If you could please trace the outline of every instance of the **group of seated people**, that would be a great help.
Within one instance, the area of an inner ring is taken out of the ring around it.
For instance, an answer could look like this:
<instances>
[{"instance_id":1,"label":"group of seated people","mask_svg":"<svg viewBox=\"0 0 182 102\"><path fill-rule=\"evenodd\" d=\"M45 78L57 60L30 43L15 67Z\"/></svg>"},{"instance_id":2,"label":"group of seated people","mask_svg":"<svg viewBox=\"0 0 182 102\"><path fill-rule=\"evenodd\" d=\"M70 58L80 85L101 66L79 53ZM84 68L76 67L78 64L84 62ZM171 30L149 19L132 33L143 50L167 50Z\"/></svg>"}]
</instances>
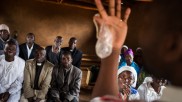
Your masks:
<instances>
[{"instance_id":1,"label":"group of seated people","mask_svg":"<svg viewBox=\"0 0 182 102\"><path fill-rule=\"evenodd\" d=\"M64 38L58 35L54 41L55 45L47 46L45 49L34 42L36 36L32 33L28 33L26 37L26 43L19 45L17 41L10 36L10 31L8 26L4 24L0 24L0 46L1 50L0 61L0 102L45 102L43 101L50 102L78 102L82 76L82 72L80 69L81 60L82 56L82 52L76 48L77 39L75 37L71 37L69 41L69 47L60 48Z\"/></svg>"},{"instance_id":2,"label":"group of seated people","mask_svg":"<svg viewBox=\"0 0 182 102\"><path fill-rule=\"evenodd\" d=\"M94 19L99 26L99 28L104 24L108 26L113 38L112 46L112 53L108 57L101 59L101 68L95 85L92 94L92 98L91 102L123 102L138 99L150 102L161 98L162 92L167 81L160 78L163 77L168 78L173 86L164 89L166 90L163 96L163 100L169 102L181 102L182 84L180 80L182 78L181 71L182 54L181 31L181 15L180 10L181 6L181 0L152 0L153 3L146 16L149 17L153 15L153 19L145 19L143 33L140 37L141 43L146 55L144 59L147 59L146 64L152 73L153 75L144 78L142 84L137 84L137 79L140 75L142 68L138 69L136 63L130 63L133 61L127 62L133 58L129 55L132 54L131 49L127 50L124 54L125 62L122 58L120 65L118 62L118 56L120 55L120 51L126 37L128 28L127 23L131 10L127 8L121 21L121 0L109 0L109 13L105 10L101 1L102 0L95 0L100 16L94 16ZM5 54L0 56L0 102L17 102L23 100L30 102L38 102L45 101L45 99L50 102L55 102L78 101L79 91L81 79L81 70L75 67L71 64L72 60L70 52L63 52L61 59L61 63L55 66L46 60L46 51L42 48L38 49L34 59L27 60L26 62L17 56L17 43L13 40L8 40L5 45L2 36L0 42L0 47L4 46L4 50L0 52ZM0 32L0 36L5 35L6 38L9 32L7 27L3 26ZM20 95L23 82L23 91ZM67 86L70 82L72 86ZM144 35L147 38L142 39ZM172 12L174 11L178 11L180 12ZM154 15L158 13L158 16ZM134 88L137 86L137 90Z\"/></svg>"},{"instance_id":3,"label":"group of seated people","mask_svg":"<svg viewBox=\"0 0 182 102\"><path fill-rule=\"evenodd\" d=\"M80 50L76 49L76 41L77 41L75 37L70 38L69 43L69 47L61 48L61 45L64 39L60 36L57 36L54 41L54 45L47 46L45 49L39 45L35 43L35 35L32 33L28 33L26 37L26 43L17 46L17 40L10 38L7 39L2 52L1 59L0 63L4 63L3 68L5 69L1 71L2 80L6 81L11 80L13 81L8 82L9 86L6 85L1 93L1 97L0 98L6 101L9 100L13 100L14 102L19 100L22 102L41 102L46 100L48 102L60 102L62 101L75 102L79 100L79 96L82 74L80 68L82 53ZM145 100L149 102L160 99L162 92L165 87L166 81L155 77L146 73L143 66L143 53L141 47L137 48L135 54L133 52L131 48L129 48L125 45L123 45L119 59L119 63L117 77L118 75L119 97L123 100L137 100L141 99ZM9 33L9 29L7 25L1 24L0 28L1 34L1 41L4 41L3 36L4 33ZM9 68L9 77L3 77L7 72L3 71ZM20 93L22 81L23 83L23 91ZM14 67L19 70L10 70ZM19 51L18 56L14 56L18 53L16 52ZM11 88L14 92L9 91ZM16 72L16 75L12 74ZM15 79L11 79L13 76Z\"/></svg>"},{"instance_id":4,"label":"group of seated people","mask_svg":"<svg viewBox=\"0 0 182 102\"><path fill-rule=\"evenodd\" d=\"M118 71L117 76L118 74L118 79L119 93L120 91L119 97L124 100L144 100L147 102L156 101L154 100L159 100L162 95L163 91L164 88L165 90L165 85L167 84L167 80L160 78L158 78L149 73L144 69L143 60L142 56L143 56L142 48L138 47L136 50L135 55L132 50L132 49L125 45L123 45L119 59L119 64Z\"/></svg>"}]
</instances>

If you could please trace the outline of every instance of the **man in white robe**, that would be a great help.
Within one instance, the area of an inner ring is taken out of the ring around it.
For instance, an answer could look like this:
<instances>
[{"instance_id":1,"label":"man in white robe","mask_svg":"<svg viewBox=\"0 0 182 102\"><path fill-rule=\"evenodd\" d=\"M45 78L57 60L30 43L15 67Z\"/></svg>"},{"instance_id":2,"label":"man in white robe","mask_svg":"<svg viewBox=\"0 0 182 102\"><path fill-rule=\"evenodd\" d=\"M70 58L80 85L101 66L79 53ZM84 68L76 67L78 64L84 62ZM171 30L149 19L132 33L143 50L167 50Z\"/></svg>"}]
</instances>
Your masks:
<instances>
[{"instance_id":1,"label":"man in white robe","mask_svg":"<svg viewBox=\"0 0 182 102\"><path fill-rule=\"evenodd\" d=\"M4 51L4 55L1 55L0 58L0 102L18 102L20 98L21 91L23 79L24 68L25 66L25 61L17 56L15 56L16 54L16 43L12 40L10 40L6 43Z\"/></svg>"}]
</instances>

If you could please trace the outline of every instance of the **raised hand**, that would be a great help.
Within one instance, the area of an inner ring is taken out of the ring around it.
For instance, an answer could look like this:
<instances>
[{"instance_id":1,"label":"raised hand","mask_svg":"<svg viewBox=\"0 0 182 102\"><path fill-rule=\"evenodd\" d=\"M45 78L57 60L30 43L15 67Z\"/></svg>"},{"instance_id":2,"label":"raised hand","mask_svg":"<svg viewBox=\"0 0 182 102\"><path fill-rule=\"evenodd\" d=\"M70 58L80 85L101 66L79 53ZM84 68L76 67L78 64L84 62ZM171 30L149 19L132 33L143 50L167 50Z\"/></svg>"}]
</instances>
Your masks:
<instances>
[{"instance_id":1,"label":"raised hand","mask_svg":"<svg viewBox=\"0 0 182 102\"><path fill-rule=\"evenodd\" d=\"M108 15L107 13L103 6L101 2L101 0L95 0L96 5L98 9L100 16L94 16L94 18L97 23L99 27L99 29L102 24L108 25L113 37L113 49L121 49L121 47L123 44L125 40L127 32L127 21L129 17L131 10L128 8L125 13L123 20L121 20L121 0L116 0L116 6L115 4L115 0L110 0L109 3L109 11Z\"/></svg>"}]
</instances>

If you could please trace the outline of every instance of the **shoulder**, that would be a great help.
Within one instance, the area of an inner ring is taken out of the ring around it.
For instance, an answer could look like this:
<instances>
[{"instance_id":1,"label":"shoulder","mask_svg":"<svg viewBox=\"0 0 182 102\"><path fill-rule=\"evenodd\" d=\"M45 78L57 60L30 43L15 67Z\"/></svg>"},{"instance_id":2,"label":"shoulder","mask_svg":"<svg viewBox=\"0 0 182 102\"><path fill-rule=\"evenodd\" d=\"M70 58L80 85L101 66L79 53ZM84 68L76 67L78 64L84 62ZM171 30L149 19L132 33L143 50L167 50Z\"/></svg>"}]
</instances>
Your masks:
<instances>
[{"instance_id":1,"label":"shoulder","mask_svg":"<svg viewBox=\"0 0 182 102\"><path fill-rule=\"evenodd\" d=\"M46 46L45 49L49 49L53 47L50 45L51 46Z\"/></svg>"},{"instance_id":2,"label":"shoulder","mask_svg":"<svg viewBox=\"0 0 182 102\"><path fill-rule=\"evenodd\" d=\"M82 51L79 49L75 48L75 51L78 53L82 54Z\"/></svg>"},{"instance_id":3,"label":"shoulder","mask_svg":"<svg viewBox=\"0 0 182 102\"><path fill-rule=\"evenodd\" d=\"M136 89L132 88L131 89L131 94L137 94L138 92Z\"/></svg>"},{"instance_id":4,"label":"shoulder","mask_svg":"<svg viewBox=\"0 0 182 102\"><path fill-rule=\"evenodd\" d=\"M82 73L81 69L78 68L74 66L73 65L73 69L72 69L74 73L78 73L81 74Z\"/></svg>"},{"instance_id":5,"label":"shoulder","mask_svg":"<svg viewBox=\"0 0 182 102\"><path fill-rule=\"evenodd\" d=\"M5 59L5 56L4 55L0 55L0 61L3 59Z\"/></svg>"},{"instance_id":6,"label":"shoulder","mask_svg":"<svg viewBox=\"0 0 182 102\"><path fill-rule=\"evenodd\" d=\"M54 66L54 64L53 64L47 60L46 61L45 63L48 67L53 68Z\"/></svg>"},{"instance_id":7,"label":"shoulder","mask_svg":"<svg viewBox=\"0 0 182 102\"><path fill-rule=\"evenodd\" d=\"M18 46L22 47L26 46L26 43L23 43Z\"/></svg>"},{"instance_id":8,"label":"shoulder","mask_svg":"<svg viewBox=\"0 0 182 102\"><path fill-rule=\"evenodd\" d=\"M17 56L15 56L15 59L18 60L19 63L25 64L25 60L24 60L21 58Z\"/></svg>"},{"instance_id":9,"label":"shoulder","mask_svg":"<svg viewBox=\"0 0 182 102\"><path fill-rule=\"evenodd\" d=\"M34 62L34 59L29 59L28 61L27 59L25 63L27 64L30 64Z\"/></svg>"},{"instance_id":10,"label":"shoulder","mask_svg":"<svg viewBox=\"0 0 182 102\"><path fill-rule=\"evenodd\" d=\"M40 47L41 46L36 43L34 43L35 48L36 47Z\"/></svg>"},{"instance_id":11,"label":"shoulder","mask_svg":"<svg viewBox=\"0 0 182 102\"><path fill-rule=\"evenodd\" d=\"M138 87L138 91L139 90L145 91L146 90L148 86L147 83L143 83Z\"/></svg>"}]
</instances>

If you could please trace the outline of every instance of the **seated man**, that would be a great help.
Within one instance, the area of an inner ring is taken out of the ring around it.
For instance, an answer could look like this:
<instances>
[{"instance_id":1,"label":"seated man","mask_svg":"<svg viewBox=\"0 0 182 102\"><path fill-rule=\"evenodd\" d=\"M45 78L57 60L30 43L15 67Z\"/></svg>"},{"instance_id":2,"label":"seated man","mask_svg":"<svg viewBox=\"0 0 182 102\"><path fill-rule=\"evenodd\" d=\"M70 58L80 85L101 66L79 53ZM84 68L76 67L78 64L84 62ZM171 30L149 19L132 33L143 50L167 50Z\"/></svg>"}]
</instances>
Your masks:
<instances>
[{"instance_id":1,"label":"seated man","mask_svg":"<svg viewBox=\"0 0 182 102\"><path fill-rule=\"evenodd\" d=\"M26 61L26 60L35 58L35 55L36 49L40 47L39 45L34 42L35 40L35 35L32 33L28 33L26 36L26 43L24 43L19 46L20 50L19 57L20 57Z\"/></svg>"},{"instance_id":2,"label":"seated man","mask_svg":"<svg viewBox=\"0 0 182 102\"><path fill-rule=\"evenodd\" d=\"M36 52L35 59L31 59L26 61L25 69L24 74L24 83L23 87L24 91L23 95L21 99L22 102L26 102L28 99L28 102L37 102L44 101L50 84L52 75L53 65L53 64L47 61L45 57L46 55L46 51L42 48L38 48Z\"/></svg>"},{"instance_id":3,"label":"seated man","mask_svg":"<svg viewBox=\"0 0 182 102\"><path fill-rule=\"evenodd\" d=\"M120 64L119 67L120 68L124 66L130 66L134 68L136 71L138 76L140 72L140 69L138 65L133 61L134 57L134 55L132 49L129 49L124 53L125 61Z\"/></svg>"},{"instance_id":4,"label":"seated man","mask_svg":"<svg viewBox=\"0 0 182 102\"><path fill-rule=\"evenodd\" d=\"M63 38L61 36L57 36L54 41L54 45L47 46L45 49L46 49L46 56L47 60L54 64L54 65L59 64L59 60L61 60L58 58L61 58L62 54L61 46L63 41Z\"/></svg>"},{"instance_id":5,"label":"seated man","mask_svg":"<svg viewBox=\"0 0 182 102\"><path fill-rule=\"evenodd\" d=\"M53 76L51 83L51 88L48 94L48 102L63 102L61 101L68 102L78 102L79 100L79 95L81 82L82 76L82 71L78 68L72 65L72 60L71 53L69 52L63 52L62 57L62 65L54 67Z\"/></svg>"},{"instance_id":6,"label":"seated man","mask_svg":"<svg viewBox=\"0 0 182 102\"><path fill-rule=\"evenodd\" d=\"M16 40L11 37L9 27L5 24L0 24L0 55L4 54L4 52L5 44L10 40L14 40L16 43L16 47L17 45L16 50L16 54L18 57L19 53L19 48L17 40Z\"/></svg>"},{"instance_id":7,"label":"seated man","mask_svg":"<svg viewBox=\"0 0 182 102\"><path fill-rule=\"evenodd\" d=\"M16 42L13 41L15 40L9 40L5 45L4 53L5 54L0 56L0 102L18 102L20 98L21 91L23 79L24 68L25 66L25 61L22 59L16 56Z\"/></svg>"},{"instance_id":8,"label":"seated man","mask_svg":"<svg viewBox=\"0 0 182 102\"><path fill-rule=\"evenodd\" d=\"M72 56L73 62L72 60L72 65L78 68L80 68L82 57L82 51L80 50L76 47L77 43L77 39L75 37L71 37L69 40L68 44L70 45L67 47L62 48L63 51L70 51Z\"/></svg>"}]
</instances>

